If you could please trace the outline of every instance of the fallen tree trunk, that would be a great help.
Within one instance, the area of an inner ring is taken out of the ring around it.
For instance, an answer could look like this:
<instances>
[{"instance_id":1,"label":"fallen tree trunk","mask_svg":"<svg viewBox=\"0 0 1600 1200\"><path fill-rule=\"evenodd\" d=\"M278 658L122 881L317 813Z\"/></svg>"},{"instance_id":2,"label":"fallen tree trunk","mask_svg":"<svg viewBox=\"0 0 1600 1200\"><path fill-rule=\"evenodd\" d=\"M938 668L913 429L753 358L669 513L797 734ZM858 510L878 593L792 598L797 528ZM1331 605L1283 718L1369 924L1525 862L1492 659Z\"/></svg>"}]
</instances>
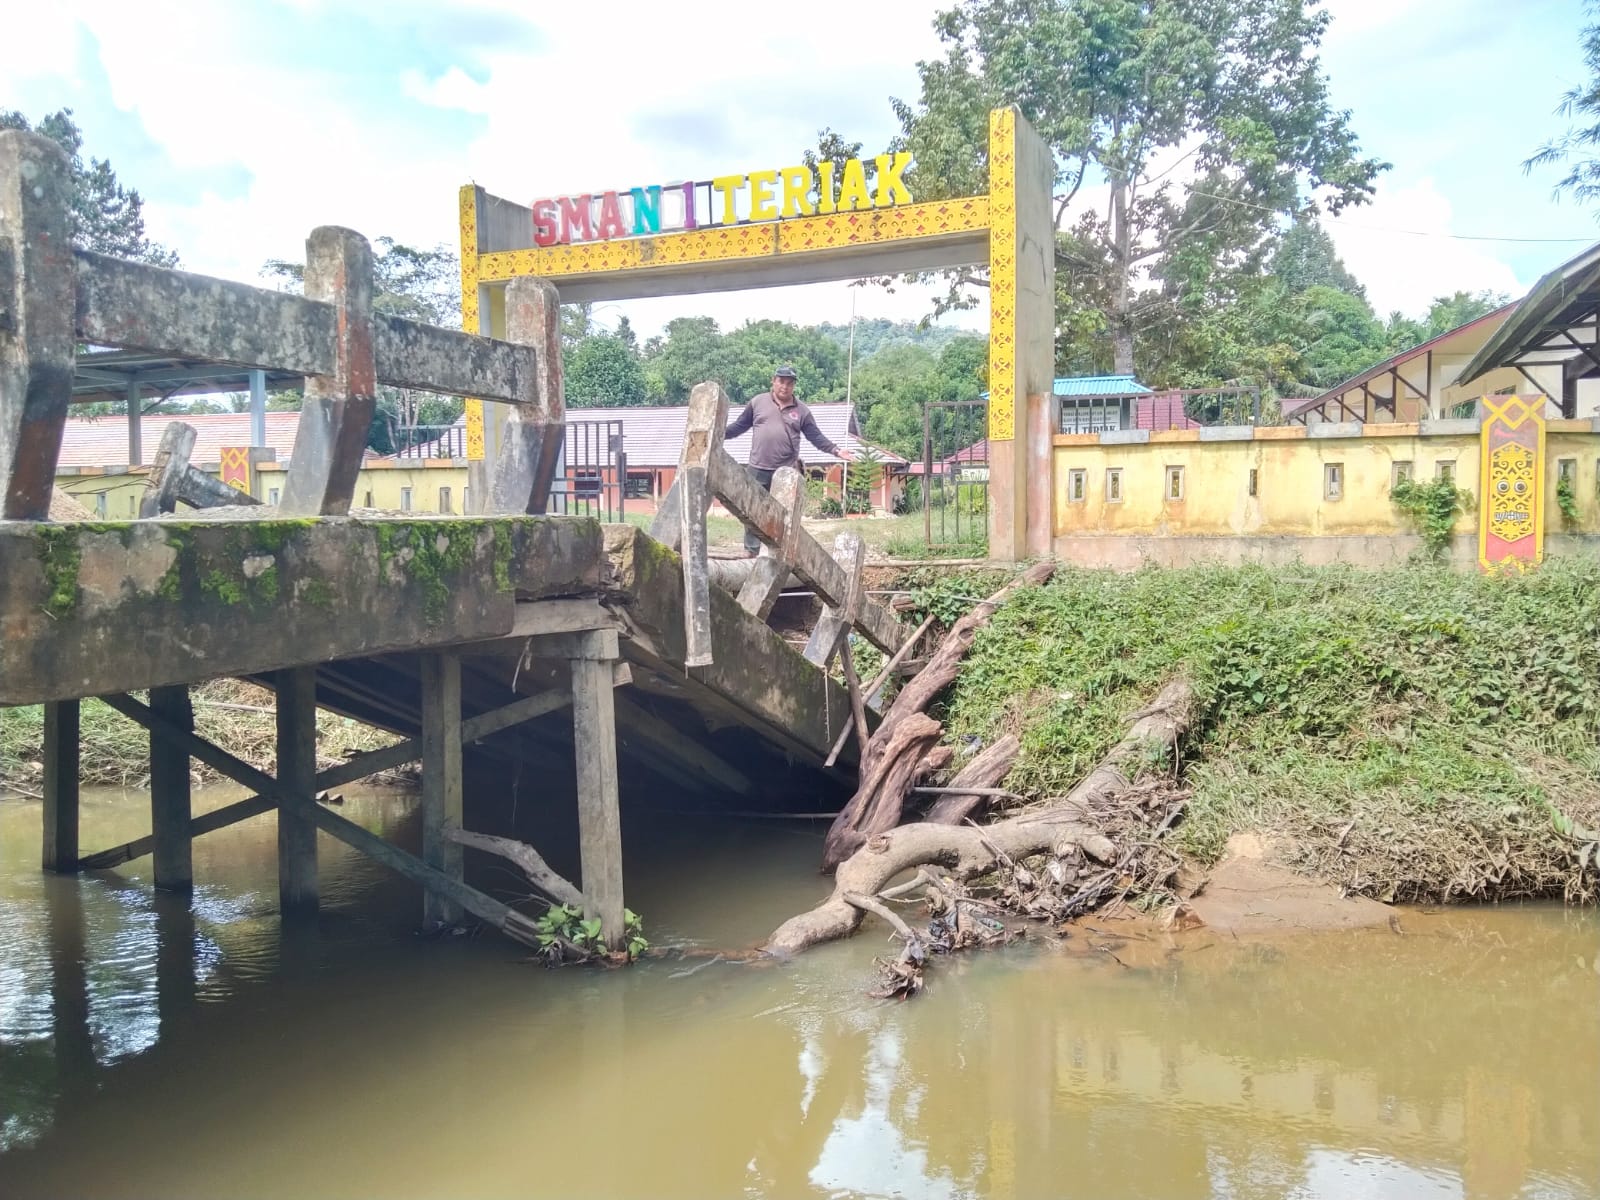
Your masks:
<instances>
[{"instance_id":1,"label":"fallen tree trunk","mask_svg":"<svg viewBox=\"0 0 1600 1200\"><path fill-rule=\"evenodd\" d=\"M1004 779L1020 755L1020 740L1014 735L1007 735L984 749L959 771L945 786L955 790L964 787L995 789ZM942 795L929 811L925 819L929 824L959 825L981 807L986 807L991 796L971 793Z\"/></svg>"},{"instance_id":2,"label":"fallen tree trunk","mask_svg":"<svg viewBox=\"0 0 1600 1200\"><path fill-rule=\"evenodd\" d=\"M939 727L924 716L924 710L952 682L977 633L1018 588L1045 583L1054 573L1055 563L1038 563L957 620L919 673L901 689L861 754L859 790L836 818L824 842L823 871L831 870L860 848L867 839L898 825L912 774L894 760L910 745L920 744L918 739L899 733L901 725L921 719ZM891 785L903 776L904 784L897 788Z\"/></svg>"},{"instance_id":3,"label":"fallen tree trunk","mask_svg":"<svg viewBox=\"0 0 1600 1200\"><path fill-rule=\"evenodd\" d=\"M1101 862L1115 861L1117 849L1095 821L1092 809L1107 805L1129 790L1141 767L1151 766L1156 749L1173 761L1177 745L1193 718L1193 692L1187 683L1179 680L1164 687L1152 704L1137 714L1127 734L1068 796L1044 809L980 827L935 825L925 822L895 828L874 837L837 868L833 893L821 905L786 922L770 936L763 949L773 955L792 955L817 944L849 935L859 927L863 913L848 897L874 897L902 872L926 865L942 866L957 880L966 881L994 871L1006 858L1014 862L1045 852L1065 858L1075 846Z\"/></svg>"}]
</instances>

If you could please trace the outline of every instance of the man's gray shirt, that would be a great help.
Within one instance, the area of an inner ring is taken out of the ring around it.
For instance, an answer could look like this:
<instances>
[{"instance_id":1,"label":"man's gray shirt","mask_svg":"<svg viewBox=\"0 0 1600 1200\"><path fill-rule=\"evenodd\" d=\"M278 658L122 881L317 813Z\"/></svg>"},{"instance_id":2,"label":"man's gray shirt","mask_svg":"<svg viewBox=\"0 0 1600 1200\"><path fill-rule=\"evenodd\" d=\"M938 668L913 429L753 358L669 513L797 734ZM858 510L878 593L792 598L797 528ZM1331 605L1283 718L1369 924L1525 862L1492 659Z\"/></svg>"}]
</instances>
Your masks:
<instances>
[{"instance_id":1,"label":"man's gray shirt","mask_svg":"<svg viewBox=\"0 0 1600 1200\"><path fill-rule=\"evenodd\" d=\"M799 443L802 434L817 448L830 455L838 456L839 448L821 433L808 406L798 400L788 407L781 406L769 392L755 395L726 428L725 439L732 439L749 430L753 430L749 466L755 470L773 471L786 466L800 468Z\"/></svg>"}]
</instances>

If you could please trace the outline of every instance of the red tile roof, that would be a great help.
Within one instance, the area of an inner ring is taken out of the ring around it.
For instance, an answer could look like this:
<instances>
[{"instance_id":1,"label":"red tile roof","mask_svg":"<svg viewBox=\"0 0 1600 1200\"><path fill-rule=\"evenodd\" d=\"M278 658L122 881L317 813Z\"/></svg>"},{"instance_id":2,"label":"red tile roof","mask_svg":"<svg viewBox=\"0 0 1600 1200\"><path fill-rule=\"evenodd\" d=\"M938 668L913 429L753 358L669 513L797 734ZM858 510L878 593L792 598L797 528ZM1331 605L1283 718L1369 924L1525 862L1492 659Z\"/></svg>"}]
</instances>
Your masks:
<instances>
[{"instance_id":1,"label":"red tile roof","mask_svg":"<svg viewBox=\"0 0 1600 1200\"><path fill-rule=\"evenodd\" d=\"M196 465L219 463L223 446L250 446L250 415L246 413L205 413L201 414L148 415L141 418L141 455L143 465L152 463L167 425L178 420L195 427L197 437L190 461ZM128 465L128 426L126 416L110 415L96 418L68 418L58 464L63 469ZM266 412L266 445L276 450L279 463L287 462L293 449L299 418L299 412Z\"/></svg>"}]
</instances>

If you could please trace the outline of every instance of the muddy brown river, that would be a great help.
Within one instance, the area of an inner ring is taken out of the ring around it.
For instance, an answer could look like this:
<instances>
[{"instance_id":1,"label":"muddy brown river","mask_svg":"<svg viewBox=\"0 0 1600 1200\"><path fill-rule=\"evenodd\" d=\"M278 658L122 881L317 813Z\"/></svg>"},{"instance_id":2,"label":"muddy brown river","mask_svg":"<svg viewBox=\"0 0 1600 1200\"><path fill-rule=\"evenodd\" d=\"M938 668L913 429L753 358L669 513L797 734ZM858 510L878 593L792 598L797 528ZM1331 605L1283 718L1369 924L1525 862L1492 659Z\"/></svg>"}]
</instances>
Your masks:
<instances>
[{"instance_id":1,"label":"muddy brown river","mask_svg":"<svg viewBox=\"0 0 1600 1200\"><path fill-rule=\"evenodd\" d=\"M194 905L150 893L147 860L77 880L40 874L38 804L0 800L0 1197L686 1197L882 1197L1555 1198L1600 1197L1600 919L1548 906L1401 913L1401 929L1256 939L1091 935L939 963L925 995L907 1004L868 1000L872 957L890 949L875 931L779 967L708 961L649 962L624 971L542 970L501 939L418 940L416 890L326 838L321 842L324 912L315 930L286 936L277 924L273 820L268 816L197 841ZM653 826L625 814L630 897L658 944L749 945L819 894L817 832L770 822L729 820ZM83 847L95 850L148 832L146 798L96 792L85 797ZM416 836L409 797L347 793L346 816L408 842ZM517 892L509 873L478 880ZM197 808L236 797L219 790Z\"/></svg>"}]
</instances>

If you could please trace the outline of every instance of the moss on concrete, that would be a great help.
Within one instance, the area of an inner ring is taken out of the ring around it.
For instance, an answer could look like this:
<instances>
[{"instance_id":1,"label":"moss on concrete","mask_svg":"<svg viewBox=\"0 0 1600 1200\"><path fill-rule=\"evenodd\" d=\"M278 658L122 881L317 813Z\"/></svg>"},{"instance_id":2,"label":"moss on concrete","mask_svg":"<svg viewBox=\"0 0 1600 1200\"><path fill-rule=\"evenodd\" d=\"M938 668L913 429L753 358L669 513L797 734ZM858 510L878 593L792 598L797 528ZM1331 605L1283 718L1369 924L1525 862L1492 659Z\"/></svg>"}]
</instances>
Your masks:
<instances>
[{"instance_id":1,"label":"moss on concrete","mask_svg":"<svg viewBox=\"0 0 1600 1200\"><path fill-rule=\"evenodd\" d=\"M72 614L78 607L78 582L81 565L81 551L78 541L80 530L77 526L39 524L36 533L36 542L45 577L47 592L44 608L52 617L59 618Z\"/></svg>"}]
</instances>

